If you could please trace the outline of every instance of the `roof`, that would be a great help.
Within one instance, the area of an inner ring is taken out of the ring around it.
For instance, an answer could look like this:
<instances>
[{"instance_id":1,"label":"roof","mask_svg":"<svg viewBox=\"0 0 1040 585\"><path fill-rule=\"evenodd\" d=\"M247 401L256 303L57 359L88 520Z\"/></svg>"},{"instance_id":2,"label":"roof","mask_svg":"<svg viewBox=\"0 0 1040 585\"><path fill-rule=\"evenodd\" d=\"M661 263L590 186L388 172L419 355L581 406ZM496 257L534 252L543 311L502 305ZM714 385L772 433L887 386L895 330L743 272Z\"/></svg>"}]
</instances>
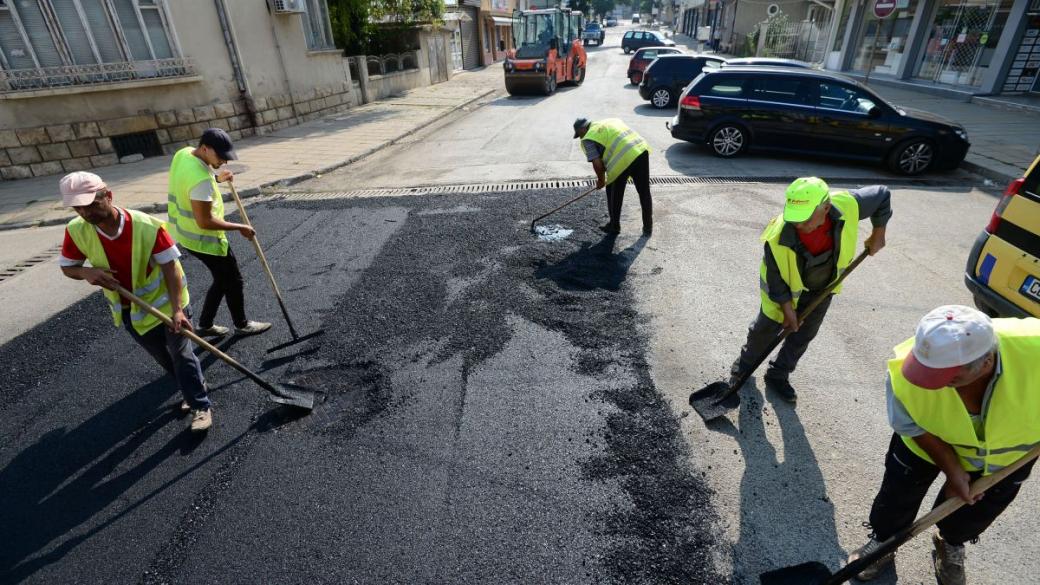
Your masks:
<instances>
[{"instance_id":1,"label":"roof","mask_svg":"<svg viewBox=\"0 0 1040 585\"><path fill-rule=\"evenodd\" d=\"M727 65L748 66L748 65L771 66L787 66L800 68L811 69L812 65L806 62L792 59L757 57L750 57L746 58L740 58L727 60Z\"/></svg>"}]
</instances>

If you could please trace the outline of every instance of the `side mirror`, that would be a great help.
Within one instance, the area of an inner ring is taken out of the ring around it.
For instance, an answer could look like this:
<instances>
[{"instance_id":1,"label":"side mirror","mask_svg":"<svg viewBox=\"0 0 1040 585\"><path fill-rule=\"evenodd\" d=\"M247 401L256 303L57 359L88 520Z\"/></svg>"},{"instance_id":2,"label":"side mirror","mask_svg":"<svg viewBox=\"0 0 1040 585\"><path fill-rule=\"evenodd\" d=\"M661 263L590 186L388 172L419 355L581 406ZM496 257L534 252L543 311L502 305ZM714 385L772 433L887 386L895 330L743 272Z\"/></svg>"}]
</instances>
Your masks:
<instances>
[{"instance_id":1,"label":"side mirror","mask_svg":"<svg viewBox=\"0 0 1040 585\"><path fill-rule=\"evenodd\" d=\"M871 118L879 118L882 116L883 112L881 108L877 106L873 106L868 112L868 116Z\"/></svg>"}]
</instances>

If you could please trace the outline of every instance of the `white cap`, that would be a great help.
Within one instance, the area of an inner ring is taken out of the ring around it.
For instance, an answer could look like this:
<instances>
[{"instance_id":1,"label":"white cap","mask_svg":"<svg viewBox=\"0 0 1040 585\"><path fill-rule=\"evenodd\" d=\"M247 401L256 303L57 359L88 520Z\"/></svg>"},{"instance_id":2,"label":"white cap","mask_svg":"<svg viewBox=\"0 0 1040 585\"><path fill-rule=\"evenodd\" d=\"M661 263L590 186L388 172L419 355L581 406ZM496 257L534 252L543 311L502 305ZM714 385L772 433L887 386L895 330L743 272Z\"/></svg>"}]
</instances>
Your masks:
<instances>
[{"instance_id":1,"label":"white cap","mask_svg":"<svg viewBox=\"0 0 1040 585\"><path fill-rule=\"evenodd\" d=\"M976 309L960 305L947 305L936 308L922 318L917 327L912 354L907 356L902 368L902 373L911 383L924 388L940 388L946 386L957 374L961 367L983 357L993 349L997 340L991 319Z\"/></svg>"}]
</instances>

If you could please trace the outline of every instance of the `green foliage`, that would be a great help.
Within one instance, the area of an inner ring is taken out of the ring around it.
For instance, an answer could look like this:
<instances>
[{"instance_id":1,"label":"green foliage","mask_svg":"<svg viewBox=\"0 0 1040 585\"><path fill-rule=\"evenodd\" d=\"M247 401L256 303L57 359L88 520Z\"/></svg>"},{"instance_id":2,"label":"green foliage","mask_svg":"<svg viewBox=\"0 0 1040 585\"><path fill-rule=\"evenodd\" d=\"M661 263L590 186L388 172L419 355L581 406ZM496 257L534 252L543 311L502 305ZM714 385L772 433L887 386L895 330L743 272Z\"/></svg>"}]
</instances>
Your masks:
<instances>
[{"instance_id":1,"label":"green foliage","mask_svg":"<svg viewBox=\"0 0 1040 585\"><path fill-rule=\"evenodd\" d=\"M364 54L368 45L370 29L369 21L370 9L370 0L327 0L333 34L336 46L345 50L348 55Z\"/></svg>"},{"instance_id":2,"label":"green foliage","mask_svg":"<svg viewBox=\"0 0 1040 585\"><path fill-rule=\"evenodd\" d=\"M397 53L417 48L415 29L417 25L440 21L443 15L443 0L327 0L334 37L337 47L343 48L348 55Z\"/></svg>"},{"instance_id":3,"label":"green foliage","mask_svg":"<svg viewBox=\"0 0 1040 585\"><path fill-rule=\"evenodd\" d=\"M613 10L616 4L616 0L591 0L591 6L594 12L598 16L604 16Z\"/></svg>"},{"instance_id":4,"label":"green foliage","mask_svg":"<svg viewBox=\"0 0 1040 585\"><path fill-rule=\"evenodd\" d=\"M443 14L443 0L370 0L370 11L374 21L384 23L406 23L410 24L427 23L439 20Z\"/></svg>"},{"instance_id":5,"label":"green foliage","mask_svg":"<svg viewBox=\"0 0 1040 585\"><path fill-rule=\"evenodd\" d=\"M592 15L590 11L591 5L590 0L571 0L568 5L573 9L581 12L587 18L591 18Z\"/></svg>"}]
</instances>

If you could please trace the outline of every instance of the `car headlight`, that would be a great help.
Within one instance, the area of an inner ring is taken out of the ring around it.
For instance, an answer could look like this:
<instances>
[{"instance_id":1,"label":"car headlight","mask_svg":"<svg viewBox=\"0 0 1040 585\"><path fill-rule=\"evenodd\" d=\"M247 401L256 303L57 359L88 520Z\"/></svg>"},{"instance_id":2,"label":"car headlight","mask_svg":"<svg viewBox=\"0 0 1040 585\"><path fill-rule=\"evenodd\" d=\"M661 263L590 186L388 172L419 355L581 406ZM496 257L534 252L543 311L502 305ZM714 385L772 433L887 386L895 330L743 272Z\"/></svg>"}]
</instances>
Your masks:
<instances>
[{"instance_id":1,"label":"car headlight","mask_svg":"<svg viewBox=\"0 0 1040 585\"><path fill-rule=\"evenodd\" d=\"M965 129L961 128L957 128L953 131L957 136L966 142L968 141L968 136Z\"/></svg>"}]
</instances>

